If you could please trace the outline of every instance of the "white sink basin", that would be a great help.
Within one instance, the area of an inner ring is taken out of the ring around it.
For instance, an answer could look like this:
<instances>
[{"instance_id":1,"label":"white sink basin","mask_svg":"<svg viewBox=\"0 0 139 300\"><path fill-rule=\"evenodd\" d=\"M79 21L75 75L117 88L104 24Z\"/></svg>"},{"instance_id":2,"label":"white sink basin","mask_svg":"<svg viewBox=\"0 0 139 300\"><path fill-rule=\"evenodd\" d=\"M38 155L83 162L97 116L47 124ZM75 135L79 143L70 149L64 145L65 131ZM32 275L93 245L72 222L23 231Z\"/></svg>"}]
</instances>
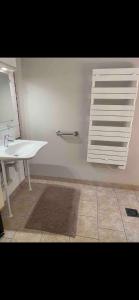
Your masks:
<instances>
[{"instance_id":1,"label":"white sink basin","mask_svg":"<svg viewBox=\"0 0 139 300\"><path fill-rule=\"evenodd\" d=\"M41 148L48 144L48 142L43 141L25 140L16 140L13 142L9 142L8 147L1 146L0 149L0 160L21 160L28 159L26 160L33 158L38 152Z\"/></svg>"}]
</instances>

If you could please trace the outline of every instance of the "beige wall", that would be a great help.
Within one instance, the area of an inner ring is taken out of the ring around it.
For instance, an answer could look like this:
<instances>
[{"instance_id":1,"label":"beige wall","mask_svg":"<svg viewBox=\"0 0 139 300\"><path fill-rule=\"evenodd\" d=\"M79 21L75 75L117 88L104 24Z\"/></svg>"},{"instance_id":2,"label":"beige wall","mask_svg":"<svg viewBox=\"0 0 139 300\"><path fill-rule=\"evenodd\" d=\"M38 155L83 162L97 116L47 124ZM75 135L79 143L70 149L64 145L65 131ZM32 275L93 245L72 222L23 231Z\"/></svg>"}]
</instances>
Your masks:
<instances>
[{"instance_id":1,"label":"beige wall","mask_svg":"<svg viewBox=\"0 0 139 300\"><path fill-rule=\"evenodd\" d=\"M135 184L139 184L139 136L138 132L139 124L139 99L137 99L135 116L133 124L133 129L129 153L128 162L126 170L113 169L111 166L105 166L90 164L86 162L87 152L87 142L90 104L91 84L91 74L93 68L118 67L139 67L139 58L130 59L126 58L96 58L54 58L21 58L21 66L19 58L17 61L17 86L19 99L20 115L22 126L22 137L30 139L47 140L48 144L47 148L42 149L38 154L31 162L31 173L40 175L64 177L109 182ZM78 130L80 135L79 138L61 138L55 135L57 130Z\"/></svg>"}]
</instances>

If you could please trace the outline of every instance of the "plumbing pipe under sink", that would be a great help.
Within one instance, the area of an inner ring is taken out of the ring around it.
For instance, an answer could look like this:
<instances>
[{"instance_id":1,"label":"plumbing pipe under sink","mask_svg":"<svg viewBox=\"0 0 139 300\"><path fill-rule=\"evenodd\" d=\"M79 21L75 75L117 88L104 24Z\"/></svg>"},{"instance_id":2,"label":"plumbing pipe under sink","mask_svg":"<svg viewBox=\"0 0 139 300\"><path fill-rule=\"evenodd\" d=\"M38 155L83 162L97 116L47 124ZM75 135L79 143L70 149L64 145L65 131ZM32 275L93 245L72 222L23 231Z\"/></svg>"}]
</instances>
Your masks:
<instances>
[{"instance_id":1,"label":"plumbing pipe under sink","mask_svg":"<svg viewBox=\"0 0 139 300\"><path fill-rule=\"evenodd\" d=\"M10 177L10 173L9 170L12 166L14 168L17 173L18 171L18 162L16 161L5 161L5 169L7 181L7 182L9 185L12 180ZM0 171L2 175L2 169L0 165ZM2 177L2 181L1 184L3 185L4 184L3 179Z\"/></svg>"},{"instance_id":2,"label":"plumbing pipe under sink","mask_svg":"<svg viewBox=\"0 0 139 300\"><path fill-rule=\"evenodd\" d=\"M18 172L18 165L17 167L18 162L16 161L6 161L5 163L6 175L8 184L13 180L10 178L10 174L9 170L11 167L15 169L16 172Z\"/></svg>"},{"instance_id":3,"label":"plumbing pipe under sink","mask_svg":"<svg viewBox=\"0 0 139 300\"><path fill-rule=\"evenodd\" d=\"M12 211L11 208L10 199L8 189L8 184L6 168L6 160L5 163L2 159L1 162L2 174L3 180L3 184L5 189L7 204L8 204L9 216L9 217L13 217ZM32 191L30 176L30 172L28 160L23 160L24 162L27 174L29 187L29 191ZM7 161L7 165L10 165L10 163L12 167L12 163L13 163L14 166L17 163L15 162L14 164L13 162L9 163Z\"/></svg>"}]
</instances>

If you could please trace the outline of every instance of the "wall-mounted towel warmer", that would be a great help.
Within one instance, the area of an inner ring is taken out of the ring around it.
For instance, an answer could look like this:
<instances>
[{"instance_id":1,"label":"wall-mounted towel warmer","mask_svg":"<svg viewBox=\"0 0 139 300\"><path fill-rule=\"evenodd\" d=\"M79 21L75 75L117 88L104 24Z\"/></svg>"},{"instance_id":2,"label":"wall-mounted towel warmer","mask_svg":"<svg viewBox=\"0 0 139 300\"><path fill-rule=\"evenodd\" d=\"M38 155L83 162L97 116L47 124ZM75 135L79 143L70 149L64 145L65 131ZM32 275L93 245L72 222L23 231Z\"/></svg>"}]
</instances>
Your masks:
<instances>
[{"instance_id":1,"label":"wall-mounted towel warmer","mask_svg":"<svg viewBox=\"0 0 139 300\"><path fill-rule=\"evenodd\" d=\"M125 169L127 162L128 152L130 139L131 137L132 125L134 114L136 98L137 98L139 74L139 68L121 68L119 69L99 69L93 70L92 75L92 88L91 95L90 118L89 124L88 145L87 161L91 163L97 163L115 165L121 169Z\"/></svg>"}]
</instances>

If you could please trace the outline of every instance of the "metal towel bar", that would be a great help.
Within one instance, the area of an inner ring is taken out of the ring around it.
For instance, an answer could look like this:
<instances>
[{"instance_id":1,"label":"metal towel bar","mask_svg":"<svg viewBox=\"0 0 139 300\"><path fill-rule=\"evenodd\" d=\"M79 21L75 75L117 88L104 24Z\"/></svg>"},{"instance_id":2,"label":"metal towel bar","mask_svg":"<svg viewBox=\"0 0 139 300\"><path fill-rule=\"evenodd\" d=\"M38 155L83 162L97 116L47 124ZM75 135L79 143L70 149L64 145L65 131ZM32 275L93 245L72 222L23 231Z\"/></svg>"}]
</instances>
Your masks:
<instances>
[{"instance_id":1,"label":"metal towel bar","mask_svg":"<svg viewBox=\"0 0 139 300\"><path fill-rule=\"evenodd\" d=\"M79 135L78 131L70 132L63 132L59 130L59 131L56 132L57 136L69 135L78 136Z\"/></svg>"}]
</instances>

